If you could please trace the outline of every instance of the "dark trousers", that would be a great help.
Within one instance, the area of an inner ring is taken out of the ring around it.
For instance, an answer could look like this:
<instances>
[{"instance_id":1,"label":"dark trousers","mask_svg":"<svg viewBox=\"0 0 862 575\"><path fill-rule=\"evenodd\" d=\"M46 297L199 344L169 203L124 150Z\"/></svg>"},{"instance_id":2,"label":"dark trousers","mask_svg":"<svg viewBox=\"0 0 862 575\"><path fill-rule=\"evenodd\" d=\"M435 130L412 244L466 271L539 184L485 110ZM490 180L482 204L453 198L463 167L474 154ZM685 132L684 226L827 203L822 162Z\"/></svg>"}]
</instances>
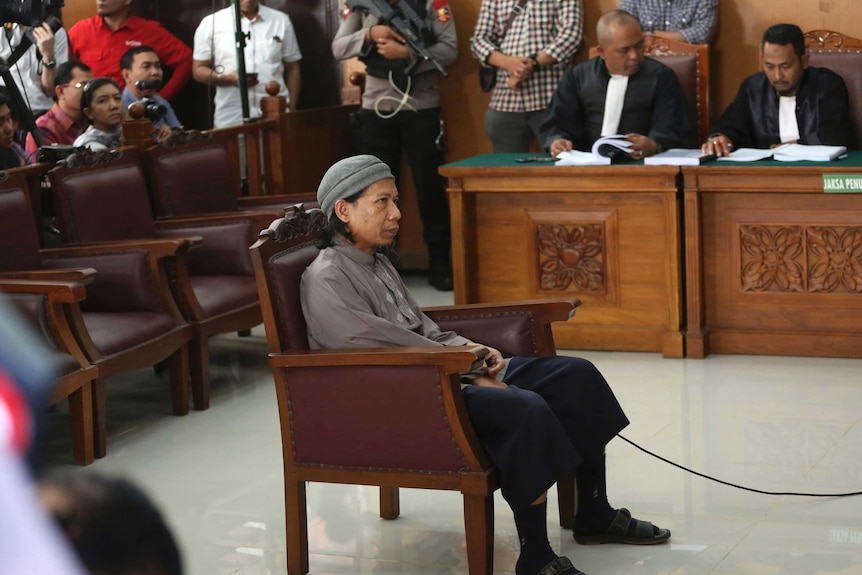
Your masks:
<instances>
[{"instance_id":1,"label":"dark trousers","mask_svg":"<svg viewBox=\"0 0 862 575\"><path fill-rule=\"evenodd\" d=\"M439 108L414 111L401 111L392 118L384 119L377 116L373 110L362 109L360 113L361 123L361 152L375 155L389 166L400 186L401 153L403 149L413 175L417 196L419 211L423 226L423 238L429 249L429 257L448 257L450 246L450 225L448 201L445 193L446 181L437 171L444 158L436 143L441 128Z\"/></svg>"},{"instance_id":2,"label":"dark trousers","mask_svg":"<svg viewBox=\"0 0 862 575\"><path fill-rule=\"evenodd\" d=\"M472 386L465 386L463 393L472 424L484 448L499 471L502 494L512 508L516 510L530 504L565 474L575 471L581 462L592 464L600 460L606 444L630 422L601 374L588 360L559 356L535 358L512 357L504 381L510 386L506 389Z\"/></svg>"}]
</instances>

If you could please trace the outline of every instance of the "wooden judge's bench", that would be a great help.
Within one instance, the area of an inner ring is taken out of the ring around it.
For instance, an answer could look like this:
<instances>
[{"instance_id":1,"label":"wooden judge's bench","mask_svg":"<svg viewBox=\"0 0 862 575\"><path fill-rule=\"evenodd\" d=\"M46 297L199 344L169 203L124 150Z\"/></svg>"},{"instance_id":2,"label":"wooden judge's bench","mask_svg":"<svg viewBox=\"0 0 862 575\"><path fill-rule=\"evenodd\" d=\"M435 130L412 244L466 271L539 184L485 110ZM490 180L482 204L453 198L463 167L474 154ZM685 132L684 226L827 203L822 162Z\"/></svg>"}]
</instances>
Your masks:
<instances>
[{"instance_id":1,"label":"wooden judge's bench","mask_svg":"<svg viewBox=\"0 0 862 575\"><path fill-rule=\"evenodd\" d=\"M452 221L455 297L457 304L569 296L578 297L583 303L576 317L553 328L559 348L632 351L660 351L666 357L704 357L710 353L735 353L862 357L862 152L851 152L846 159L828 163L763 161L750 164L717 163L687 168L639 165L568 167L514 161L520 154L486 154L444 166L440 172L448 178ZM824 192L824 177L853 179L841 193Z\"/></svg>"},{"instance_id":2,"label":"wooden judge's bench","mask_svg":"<svg viewBox=\"0 0 862 575\"><path fill-rule=\"evenodd\" d=\"M453 240L453 265L456 304L576 296L584 302L574 319L554 327L556 343L560 348L660 351L667 357L683 357L680 216L677 167L632 165L614 166L561 167L545 164L515 162L515 158L525 154L487 154L441 167L441 173L448 178Z\"/></svg>"}]
</instances>

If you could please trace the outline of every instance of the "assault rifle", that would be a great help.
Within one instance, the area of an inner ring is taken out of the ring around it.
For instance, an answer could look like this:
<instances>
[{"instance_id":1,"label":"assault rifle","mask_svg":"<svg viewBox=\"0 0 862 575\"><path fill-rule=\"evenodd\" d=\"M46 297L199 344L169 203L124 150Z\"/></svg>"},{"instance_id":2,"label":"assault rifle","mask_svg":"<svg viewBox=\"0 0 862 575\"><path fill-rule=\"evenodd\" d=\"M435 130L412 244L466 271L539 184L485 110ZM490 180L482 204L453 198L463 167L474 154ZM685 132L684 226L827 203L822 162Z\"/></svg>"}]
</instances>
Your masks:
<instances>
[{"instance_id":1,"label":"assault rifle","mask_svg":"<svg viewBox=\"0 0 862 575\"><path fill-rule=\"evenodd\" d=\"M346 6L352 10L358 9L363 10L376 17L383 23L387 24L397 32L405 39L406 43L418 56L412 56L405 70L406 74L410 75L423 60L431 62L445 77L448 73L427 48L426 42L429 38L433 38L433 34L425 22L405 0L396 0L392 3L388 0L346 0Z\"/></svg>"}]
</instances>

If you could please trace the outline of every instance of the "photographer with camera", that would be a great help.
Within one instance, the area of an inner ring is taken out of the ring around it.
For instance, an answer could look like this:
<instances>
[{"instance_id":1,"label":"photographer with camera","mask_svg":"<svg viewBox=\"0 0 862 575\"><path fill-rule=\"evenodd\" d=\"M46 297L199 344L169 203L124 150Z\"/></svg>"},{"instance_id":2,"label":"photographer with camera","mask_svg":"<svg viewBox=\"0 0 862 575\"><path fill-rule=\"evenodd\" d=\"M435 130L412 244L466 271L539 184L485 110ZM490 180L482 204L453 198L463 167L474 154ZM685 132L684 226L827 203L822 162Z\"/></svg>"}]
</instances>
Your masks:
<instances>
[{"instance_id":1,"label":"photographer with camera","mask_svg":"<svg viewBox=\"0 0 862 575\"><path fill-rule=\"evenodd\" d=\"M124 109L127 110L131 104L140 101L144 104L146 117L151 120L156 129L155 137L160 140L169 136L173 128L181 128L182 126L168 101L159 95L159 90L162 85L163 73L161 63L157 54L150 46L139 46L127 50L120 59L121 70L125 84L122 96Z\"/></svg>"},{"instance_id":2,"label":"photographer with camera","mask_svg":"<svg viewBox=\"0 0 862 575\"><path fill-rule=\"evenodd\" d=\"M122 146L122 123L125 115L120 87L110 78L100 77L87 83L83 88L81 98L81 112L90 122L90 126L72 143L76 147L86 147L92 150L112 149Z\"/></svg>"},{"instance_id":3,"label":"photographer with camera","mask_svg":"<svg viewBox=\"0 0 862 575\"><path fill-rule=\"evenodd\" d=\"M7 23L4 34L0 34L0 58L9 62L19 46L27 46L24 51L10 67L12 77L20 88L23 97L34 117L38 117L52 107L52 100L56 67L68 60L68 40L66 32L57 18L50 16L47 20L33 26L26 26L16 23ZM1 79L0 84L6 84Z\"/></svg>"}]
</instances>

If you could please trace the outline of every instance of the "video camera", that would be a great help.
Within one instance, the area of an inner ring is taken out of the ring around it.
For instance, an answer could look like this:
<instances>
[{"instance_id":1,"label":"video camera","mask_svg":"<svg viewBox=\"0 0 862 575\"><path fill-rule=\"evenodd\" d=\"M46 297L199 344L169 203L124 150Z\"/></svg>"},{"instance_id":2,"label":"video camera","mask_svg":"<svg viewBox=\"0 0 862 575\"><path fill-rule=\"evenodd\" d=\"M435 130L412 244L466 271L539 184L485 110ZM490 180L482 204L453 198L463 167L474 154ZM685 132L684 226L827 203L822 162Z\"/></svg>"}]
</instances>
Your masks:
<instances>
[{"instance_id":1,"label":"video camera","mask_svg":"<svg viewBox=\"0 0 862 575\"><path fill-rule=\"evenodd\" d=\"M25 26L38 26L43 22L47 21L52 17L56 17L55 10L64 7L65 3L64 0L0 0L0 23L15 23Z\"/></svg>"},{"instance_id":2,"label":"video camera","mask_svg":"<svg viewBox=\"0 0 862 575\"><path fill-rule=\"evenodd\" d=\"M153 122L156 122L164 118L167 113L167 108L153 99L149 98L143 98L138 102L144 106L144 116Z\"/></svg>"}]
</instances>

